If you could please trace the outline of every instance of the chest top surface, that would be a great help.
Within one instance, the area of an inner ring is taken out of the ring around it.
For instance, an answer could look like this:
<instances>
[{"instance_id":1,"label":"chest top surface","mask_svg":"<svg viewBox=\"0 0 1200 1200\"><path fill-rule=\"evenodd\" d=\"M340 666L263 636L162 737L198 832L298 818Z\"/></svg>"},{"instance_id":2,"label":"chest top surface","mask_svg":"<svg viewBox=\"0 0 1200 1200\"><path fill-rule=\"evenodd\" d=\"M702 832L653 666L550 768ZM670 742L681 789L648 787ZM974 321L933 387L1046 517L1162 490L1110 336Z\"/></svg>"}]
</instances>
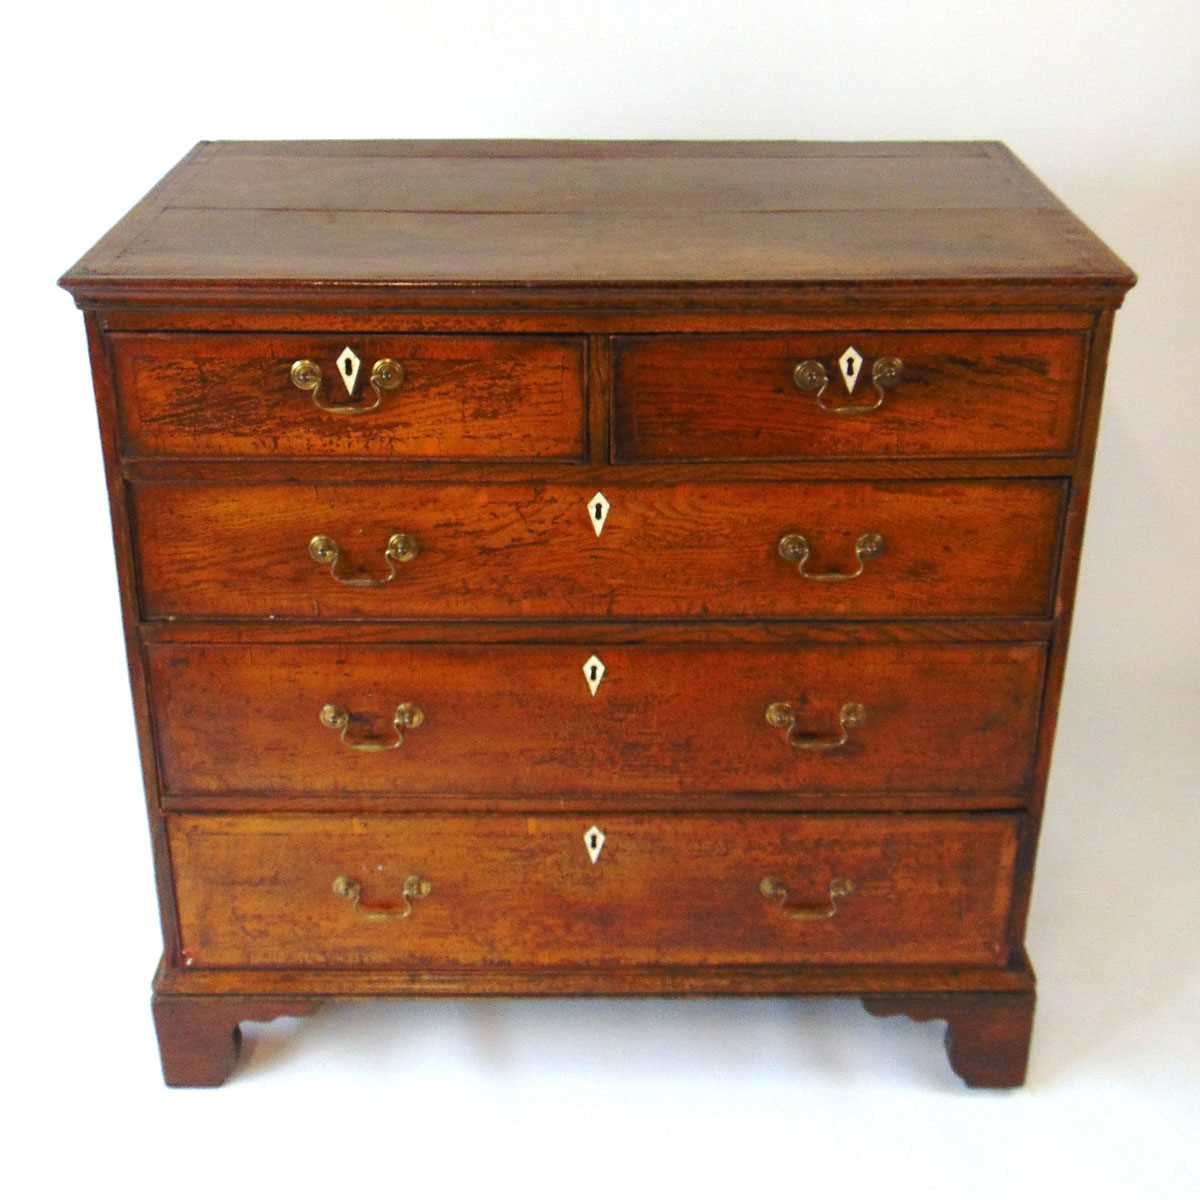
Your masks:
<instances>
[{"instance_id":1,"label":"chest top surface","mask_svg":"<svg viewBox=\"0 0 1200 1200\"><path fill-rule=\"evenodd\" d=\"M1130 286L1133 273L1004 146L995 142L707 142L364 141L358 142L202 142L63 277L62 284L81 297L218 287L326 289L390 286L672 285L1039 284Z\"/></svg>"}]
</instances>

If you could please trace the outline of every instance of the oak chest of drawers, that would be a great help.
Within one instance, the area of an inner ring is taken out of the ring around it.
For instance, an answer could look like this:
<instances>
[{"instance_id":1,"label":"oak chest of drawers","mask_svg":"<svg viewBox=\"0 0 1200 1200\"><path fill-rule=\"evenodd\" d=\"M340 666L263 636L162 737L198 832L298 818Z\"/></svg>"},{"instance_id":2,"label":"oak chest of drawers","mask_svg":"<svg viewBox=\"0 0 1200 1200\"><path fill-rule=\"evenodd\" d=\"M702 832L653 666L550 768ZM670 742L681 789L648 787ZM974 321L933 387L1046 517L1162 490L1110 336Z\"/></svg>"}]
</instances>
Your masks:
<instances>
[{"instance_id":1,"label":"oak chest of drawers","mask_svg":"<svg viewBox=\"0 0 1200 1200\"><path fill-rule=\"evenodd\" d=\"M323 1000L378 995L850 994L875 1013L947 1020L951 1064L969 1084L1003 1086L1024 1080L1035 996L1023 935L1068 634L1111 324L1133 275L1000 144L445 143L202 143L62 280L85 312L110 496L165 944L152 1001L168 1083L219 1084L235 1064L238 1022L306 1012Z\"/></svg>"}]
</instances>

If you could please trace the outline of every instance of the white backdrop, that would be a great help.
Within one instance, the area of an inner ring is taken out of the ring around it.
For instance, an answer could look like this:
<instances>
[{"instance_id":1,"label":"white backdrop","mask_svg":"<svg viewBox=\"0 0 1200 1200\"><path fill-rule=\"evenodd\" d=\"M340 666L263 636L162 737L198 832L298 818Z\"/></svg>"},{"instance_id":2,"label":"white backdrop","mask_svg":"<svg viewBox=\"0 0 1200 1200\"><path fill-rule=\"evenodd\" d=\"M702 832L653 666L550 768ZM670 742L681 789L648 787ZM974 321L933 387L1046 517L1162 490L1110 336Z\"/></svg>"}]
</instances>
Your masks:
<instances>
[{"instance_id":1,"label":"white backdrop","mask_svg":"<svg viewBox=\"0 0 1200 1200\"><path fill-rule=\"evenodd\" d=\"M872 1185L925 1197L1030 1194L1175 1196L1197 1191L1200 964L1195 858L1200 845L1200 517L1197 329L1200 324L1200 8L1191 0L791 3L334 3L22 5L7 11L1 95L5 117L5 429L4 682L6 1054L11 1143L0 1169L40 1195L110 1183L135 1197L166 1186L186 1195L274 1186L293 1195L414 1194L515 1186L534 1195L788 1190L859 1195ZM849 1002L410 1003L331 1011L302 1025L263 1026L236 1081L217 1093L172 1093L160 1086L146 999L158 938L82 323L53 280L197 139L403 137L1003 138L1142 275L1117 322L1072 653L1029 940L1042 985L1029 1087L1020 1095L969 1095L947 1071L936 1027L874 1021Z\"/></svg>"}]
</instances>

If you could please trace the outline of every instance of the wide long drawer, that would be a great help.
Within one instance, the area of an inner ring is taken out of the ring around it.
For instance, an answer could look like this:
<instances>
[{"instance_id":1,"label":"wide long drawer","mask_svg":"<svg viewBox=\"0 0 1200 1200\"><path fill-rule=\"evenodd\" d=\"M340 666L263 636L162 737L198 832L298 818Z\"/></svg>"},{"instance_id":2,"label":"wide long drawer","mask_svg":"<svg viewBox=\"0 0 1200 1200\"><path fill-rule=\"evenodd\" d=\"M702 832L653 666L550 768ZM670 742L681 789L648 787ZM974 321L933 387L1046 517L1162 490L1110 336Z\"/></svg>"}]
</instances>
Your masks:
<instances>
[{"instance_id":1,"label":"wide long drawer","mask_svg":"<svg viewBox=\"0 0 1200 1200\"><path fill-rule=\"evenodd\" d=\"M1020 818L1005 816L818 816L622 817L514 816L463 817L187 816L168 819L183 957L195 967L318 966L422 967L797 964L1002 964L1007 958L1006 931Z\"/></svg>"},{"instance_id":2,"label":"wide long drawer","mask_svg":"<svg viewBox=\"0 0 1200 1200\"><path fill-rule=\"evenodd\" d=\"M585 345L584 339L516 336L113 334L111 340L125 454L136 457L299 457L330 456L447 460L581 460L586 454Z\"/></svg>"},{"instance_id":3,"label":"wide long drawer","mask_svg":"<svg viewBox=\"0 0 1200 1200\"><path fill-rule=\"evenodd\" d=\"M1075 447L1087 339L1081 334L1064 332L885 332L869 331L761 336L658 336L617 338L614 345L614 442L618 461L940 457L1068 454Z\"/></svg>"},{"instance_id":4,"label":"wide long drawer","mask_svg":"<svg viewBox=\"0 0 1200 1200\"><path fill-rule=\"evenodd\" d=\"M1026 786L1032 770L1045 651L1035 644L604 645L246 644L210 645L163 642L146 647L163 788L169 794L293 794L460 795L603 796L639 793L782 793L932 791L1009 792Z\"/></svg>"},{"instance_id":5,"label":"wide long drawer","mask_svg":"<svg viewBox=\"0 0 1200 1200\"><path fill-rule=\"evenodd\" d=\"M594 486L549 484L393 485L241 485L142 483L133 489L143 611L146 616L344 618L839 618L986 616L1049 616L1065 485L1056 479L906 483L885 482L635 485L606 482L599 501Z\"/></svg>"}]
</instances>

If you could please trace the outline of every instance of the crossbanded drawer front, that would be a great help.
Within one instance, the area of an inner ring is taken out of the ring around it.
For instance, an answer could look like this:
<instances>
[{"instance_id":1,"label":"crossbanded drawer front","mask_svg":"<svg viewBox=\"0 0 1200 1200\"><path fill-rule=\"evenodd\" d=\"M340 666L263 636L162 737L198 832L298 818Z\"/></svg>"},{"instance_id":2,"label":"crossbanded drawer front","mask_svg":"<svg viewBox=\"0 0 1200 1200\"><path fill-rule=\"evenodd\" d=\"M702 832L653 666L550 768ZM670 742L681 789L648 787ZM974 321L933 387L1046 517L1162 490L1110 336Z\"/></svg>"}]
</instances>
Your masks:
<instances>
[{"instance_id":1,"label":"crossbanded drawer front","mask_svg":"<svg viewBox=\"0 0 1200 1200\"><path fill-rule=\"evenodd\" d=\"M1020 817L986 816L598 816L399 817L395 816L173 816L168 823L183 958L194 967L298 966L425 968L507 965L532 967L741 964L1002 964L1008 957L1006 926Z\"/></svg>"},{"instance_id":2,"label":"crossbanded drawer front","mask_svg":"<svg viewBox=\"0 0 1200 1200\"><path fill-rule=\"evenodd\" d=\"M581 338L382 335L113 334L111 342L125 453L132 457L335 457L494 461L549 460L578 462L586 456L585 343Z\"/></svg>"},{"instance_id":3,"label":"crossbanded drawer front","mask_svg":"<svg viewBox=\"0 0 1200 1200\"><path fill-rule=\"evenodd\" d=\"M163 787L168 796L230 795L252 805L254 794L425 796L450 795L603 796L641 793L1012 792L1026 786L1031 777L1045 654L1042 645L1019 643L760 646L626 645L228 644L163 643L146 646Z\"/></svg>"},{"instance_id":4,"label":"crossbanded drawer front","mask_svg":"<svg viewBox=\"0 0 1200 1200\"><path fill-rule=\"evenodd\" d=\"M586 485L253 485L142 483L133 492L145 617L446 619L581 618L909 618L965 616L1046 617L1050 611L1065 485L1057 479L926 483L847 482L843 483L604 486L602 503ZM598 537L594 517L597 503L605 517Z\"/></svg>"},{"instance_id":5,"label":"crossbanded drawer front","mask_svg":"<svg viewBox=\"0 0 1200 1200\"><path fill-rule=\"evenodd\" d=\"M614 439L618 461L953 457L1070 454L1075 447L1086 347L1085 335L1065 332L945 332L911 333L871 331L761 336L654 336L614 339Z\"/></svg>"}]
</instances>

